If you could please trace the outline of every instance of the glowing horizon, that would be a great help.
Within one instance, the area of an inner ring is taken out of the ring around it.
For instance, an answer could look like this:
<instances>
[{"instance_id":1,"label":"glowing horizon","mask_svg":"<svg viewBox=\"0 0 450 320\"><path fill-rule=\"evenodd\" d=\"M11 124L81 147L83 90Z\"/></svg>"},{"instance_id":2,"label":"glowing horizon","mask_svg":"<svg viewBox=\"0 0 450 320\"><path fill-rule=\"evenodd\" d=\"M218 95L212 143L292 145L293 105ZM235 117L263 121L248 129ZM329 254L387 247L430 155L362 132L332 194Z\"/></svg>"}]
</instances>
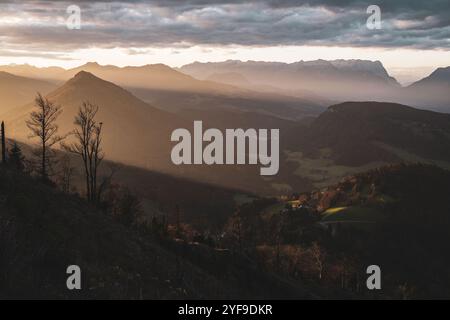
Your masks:
<instances>
[{"instance_id":1,"label":"glowing horizon","mask_svg":"<svg viewBox=\"0 0 450 320\"><path fill-rule=\"evenodd\" d=\"M14 64L19 65L26 64L38 67L61 67L65 69L75 68L88 62L96 62L102 65L114 65L119 67L130 66L138 66L161 63L174 68L195 62L219 62L229 60L278 62L291 63L303 60L308 61L320 59L327 60L348 59L355 59L377 61L381 61L389 74L403 84L418 80L428 75L437 68L450 66L450 54L444 50L434 50L366 48L322 47L298 46L254 47L232 46L218 47L193 46L188 48L139 48L127 49L121 48L105 49L95 48L78 50L69 53L65 53L63 58L34 57L30 52L28 57L22 52L22 56L0 56L0 65L7 65Z\"/></svg>"}]
</instances>

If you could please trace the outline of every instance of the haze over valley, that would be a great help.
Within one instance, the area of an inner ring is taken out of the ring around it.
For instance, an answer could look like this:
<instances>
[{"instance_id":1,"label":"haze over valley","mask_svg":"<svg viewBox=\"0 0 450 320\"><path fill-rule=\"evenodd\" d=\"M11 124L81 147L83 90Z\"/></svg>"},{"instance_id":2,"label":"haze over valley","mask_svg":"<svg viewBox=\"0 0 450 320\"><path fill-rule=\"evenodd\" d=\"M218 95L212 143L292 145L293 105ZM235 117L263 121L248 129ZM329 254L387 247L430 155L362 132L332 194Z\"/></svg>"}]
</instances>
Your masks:
<instances>
[{"instance_id":1,"label":"haze over valley","mask_svg":"<svg viewBox=\"0 0 450 320\"><path fill-rule=\"evenodd\" d=\"M315 124L333 109L321 115L331 105L343 101L377 101L408 100L419 94L421 98L415 101L428 101L419 108L426 110L446 110L449 68L439 68L429 76L407 87L403 87L387 73L380 62L346 60L328 61L319 60L315 62L301 62L294 64L228 61L223 63L191 64L176 70L162 64L137 67L125 67L105 66L92 62L73 69L51 68L38 68L24 65L0 67L3 72L0 76L5 79L4 90L12 96L1 104L2 117L5 121L13 138L30 144L25 122L33 107L33 99L36 92L41 92L64 109L58 123L62 132L69 132L75 115L82 102L89 101L101 106L99 116L105 124L105 150L111 160L148 169L195 178L216 184L254 192L274 193L307 189L317 181L317 175L309 171L322 170L321 180L332 182L347 174L396 160L408 160L412 157L424 157L416 152L392 156L368 156L375 151L364 151L365 146L374 143L383 144L385 148L402 147L392 145L405 130L402 125L390 129L392 136L370 136L368 141L349 149L340 145L354 140L363 133L357 129L352 134L322 148L335 149L328 160L316 152L315 157L306 158L305 145L319 146L314 140L323 136L324 132L314 132ZM172 144L169 139L171 132L177 128L191 128L194 120L202 120L207 128L280 128L282 148L281 157L284 163L279 176L264 182L257 182L256 169L243 167L242 181L228 181L230 168L180 168L172 165L169 157ZM359 112L370 115L384 108L401 114L403 108L394 104L380 104L379 108L366 109L366 102L354 103ZM368 129L361 121L354 122L349 114L347 122L334 123L337 119L323 127L330 129L337 126L339 132L345 133L353 123ZM437 151L426 155L426 159L443 163L448 159L439 153L439 145L445 155L446 145L438 141ZM435 114L436 121L428 124L434 127L446 119L446 115ZM227 71L239 76L235 84L236 77L226 78L222 83L220 75ZM334 154L341 154L354 160L340 163ZM380 127L388 119L384 114L376 121ZM359 151L368 160L362 163L354 153ZM394 121L407 122L410 117L406 114ZM391 154L395 151L380 150L374 154ZM311 164L312 168L299 163L299 159ZM441 130L447 130L443 123ZM244 78L246 83L238 82Z\"/></svg>"}]
</instances>

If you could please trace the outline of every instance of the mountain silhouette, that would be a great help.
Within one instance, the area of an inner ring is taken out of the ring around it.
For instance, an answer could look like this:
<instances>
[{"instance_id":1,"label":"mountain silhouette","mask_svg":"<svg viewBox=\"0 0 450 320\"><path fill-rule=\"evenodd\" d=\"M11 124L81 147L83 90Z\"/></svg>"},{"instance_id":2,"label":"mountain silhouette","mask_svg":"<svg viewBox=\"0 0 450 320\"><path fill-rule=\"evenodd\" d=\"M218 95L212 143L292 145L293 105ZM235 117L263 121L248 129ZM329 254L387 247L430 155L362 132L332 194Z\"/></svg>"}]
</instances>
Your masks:
<instances>
[{"instance_id":1,"label":"mountain silhouette","mask_svg":"<svg viewBox=\"0 0 450 320\"><path fill-rule=\"evenodd\" d=\"M428 76L412 84L405 89L406 94L404 100L410 104L416 106L420 106L424 105L437 111L450 112L450 67L446 67L444 68L439 68L434 71Z\"/></svg>"},{"instance_id":2,"label":"mountain silhouette","mask_svg":"<svg viewBox=\"0 0 450 320\"><path fill-rule=\"evenodd\" d=\"M241 62L241 61L230 60L223 62L201 63L197 62L183 66L179 70L200 79L205 79L217 73L237 73L244 77L255 85L275 87L284 90L296 91L311 96L311 93L320 97L330 99L334 101L384 98L400 87L397 81L387 73L380 61L353 60L339 60L329 61L325 60L305 61L290 63L254 61Z\"/></svg>"},{"instance_id":3,"label":"mountain silhouette","mask_svg":"<svg viewBox=\"0 0 450 320\"><path fill-rule=\"evenodd\" d=\"M450 162L450 115L441 113L416 109L408 106L391 103L369 102L349 102L331 106L308 126L310 127L300 129L295 136L298 149L317 155L320 149L328 148L332 150L331 156L337 163L351 166L360 165L375 161L383 161L392 162L404 160L416 161L420 158L424 159Z\"/></svg>"},{"instance_id":4,"label":"mountain silhouette","mask_svg":"<svg viewBox=\"0 0 450 320\"><path fill-rule=\"evenodd\" d=\"M62 86L47 95L48 99L63 108L63 112L58 120L59 130L61 134L70 132L74 127L74 118L83 102L88 101L99 106L97 120L103 122L104 142L104 150L110 159L144 167L161 166L167 167L167 164L170 160L170 134L176 128L180 127L184 124L177 116L160 110L140 100L127 91L112 83L101 79L90 73L82 71L78 73ZM28 142L28 132L25 123L34 107L33 103L15 109L4 116L13 138Z\"/></svg>"}]
</instances>

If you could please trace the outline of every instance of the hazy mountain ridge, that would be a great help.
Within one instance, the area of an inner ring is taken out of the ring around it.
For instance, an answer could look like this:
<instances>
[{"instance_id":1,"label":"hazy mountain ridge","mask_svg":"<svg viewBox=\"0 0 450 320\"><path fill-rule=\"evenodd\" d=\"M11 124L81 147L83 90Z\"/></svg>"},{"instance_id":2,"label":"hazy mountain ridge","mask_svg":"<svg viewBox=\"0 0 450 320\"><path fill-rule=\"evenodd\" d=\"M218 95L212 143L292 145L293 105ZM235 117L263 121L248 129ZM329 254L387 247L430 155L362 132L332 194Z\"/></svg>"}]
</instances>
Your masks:
<instances>
[{"instance_id":1,"label":"hazy mountain ridge","mask_svg":"<svg viewBox=\"0 0 450 320\"><path fill-rule=\"evenodd\" d=\"M215 74L226 73L239 73L255 86L259 86L261 90L273 91L269 88L278 88L283 92L287 90L300 92L315 102L325 98L336 102L355 101L388 101L406 104L421 108L446 112L450 112L449 67L436 69L431 75L407 87L402 87L395 78L390 76L380 61L354 60L328 60L302 61L290 63L249 61L245 62L233 60L222 62L215 62L203 63L197 62L183 66L178 69L197 78L203 79Z\"/></svg>"},{"instance_id":2,"label":"hazy mountain ridge","mask_svg":"<svg viewBox=\"0 0 450 320\"><path fill-rule=\"evenodd\" d=\"M283 94L274 90L270 92L263 92L249 88L210 81L199 80L162 64L148 65L136 67L131 66L125 67L120 67L109 65L104 66L94 62L90 62L84 65L55 74L51 73L47 77L55 77L54 81L64 82L70 79L80 72L84 71L94 74L100 78L112 82L125 88L141 99L163 110L177 112L181 110L188 113L190 109L204 110L217 109L231 109L241 111L259 112L282 118L295 119L316 115L324 110L323 104L310 100ZM35 69L41 70L42 74L46 74L49 68L33 68L29 73L30 78L35 75ZM15 66L20 74L31 68L27 66ZM254 104L262 104L261 108L255 108Z\"/></svg>"},{"instance_id":3,"label":"hazy mountain ridge","mask_svg":"<svg viewBox=\"0 0 450 320\"><path fill-rule=\"evenodd\" d=\"M327 183L329 177L335 178L383 164L407 159L449 162L447 121L443 114L425 113L408 107L382 103L348 103L346 108L331 107L308 127L299 124L295 116L312 119L319 114L322 108L297 106L297 99L247 91L245 96L219 96L215 94L195 93L175 91L142 89L139 96L146 96L150 100L161 103L165 108L144 102L128 91L85 71L80 71L64 85L48 95L49 99L63 106L64 110L60 120L60 133L66 133L73 129L73 117L83 101L88 100L100 106L99 121L105 122L105 151L111 160L172 174L181 175L201 181L263 194L280 194L295 190L304 190L318 181L322 184ZM206 166L197 168L188 166L177 167L171 164L170 153L173 145L170 141L170 133L177 128L191 128L193 120L204 120L204 128L279 128L281 133L280 173L276 176L262 181L255 166ZM27 142L29 132L24 123L34 105L29 104L15 109L2 117L6 121L9 134L14 138ZM90 64L90 68L116 71L118 67ZM342 68L348 68L347 62L338 61ZM329 65L328 62L318 61L319 65ZM169 67L161 66L162 73ZM131 91L135 93L141 90L135 88ZM343 113L331 111L343 109ZM239 179L234 175L239 171Z\"/></svg>"},{"instance_id":4,"label":"hazy mountain ridge","mask_svg":"<svg viewBox=\"0 0 450 320\"><path fill-rule=\"evenodd\" d=\"M164 64L155 64L136 67L132 66L120 67L110 65L102 66L95 62L91 62L79 67L67 70L64 74L64 78L69 79L79 72L84 71L92 73L103 79L107 80L126 87L156 89L164 89L170 91L207 92L238 92L243 90L233 87L229 87L206 81L200 81L177 71Z\"/></svg>"},{"instance_id":5,"label":"hazy mountain ridge","mask_svg":"<svg viewBox=\"0 0 450 320\"><path fill-rule=\"evenodd\" d=\"M0 71L0 115L24 104L33 99L37 92L42 92L44 95L57 87L49 82L14 75L6 72Z\"/></svg>"},{"instance_id":6,"label":"hazy mountain ridge","mask_svg":"<svg viewBox=\"0 0 450 320\"><path fill-rule=\"evenodd\" d=\"M233 85L245 86L249 86L251 83L241 74L234 72L230 72L228 73L214 73L207 78L206 80L222 83Z\"/></svg>"},{"instance_id":7,"label":"hazy mountain ridge","mask_svg":"<svg viewBox=\"0 0 450 320\"><path fill-rule=\"evenodd\" d=\"M54 83L60 83L68 80L80 71L86 71L95 74L101 78L115 83L131 91L140 98L161 108L182 108L183 104L178 102L176 107L163 105L170 101L169 95L174 94L185 97L195 93L202 103L209 100L212 95L218 98L233 98L253 99L258 96L265 99L285 101L290 99L297 104L297 110L347 101L388 101L406 104L421 108L446 112L450 112L450 99L448 79L449 67L436 69L431 75L404 88L392 77L388 73L380 61L356 60L329 60L302 61L291 63L250 61L245 62L234 60L204 63L195 62L179 68L171 68L162 64L120 67L109 65L103 66L93 62L68 70L56 67L40 68L27 65L16 65L0 66L0 69L14 74L31 78L48 80ZM245 109L245 106L239 104L234 107ZM199 107L191 103L188 108ZM220 99L215 104L221 105ZM290 117L295 113L290 112ZM272 111L273 116L277 113Z\"/></svg>"},{"instance_id":8,"label":"hazy mountain ridge","mask_svg":"<svg viewBox=\"0 0 450 320\"><path fill-rule=\"evenodd\" d=\"M12 74L24 77L35 79L48 81L53 83L57 83L61 81L62 74L67 71L60 67L38 67L27 64L21 64L23 65L15 64L8 65L4 65L0 66L0 71L4 71Z\"/></svg>"},{"instance_id":9,"label":"hazy mountain ridge","mask_svg":"<svg viewBox=\"0 0 450 320\"><path fill-rule=\"evenodd\" d=\"M431 109L449 113L450 111L450 67L446 67L444 68L438 68L428 76L412 84L404 89L405 93L404 101L414 106L428 105Z\"/></svg>"},{"instance_id":10,"label":"hazy mountain ridge","mask_svg":"<svg viewBox=\"0 0 450 320\"><path fill-rule=\"evenodd\" d=\"M88 101L99 106L97 120L104 122L104 134L106 138L104 142L105 151L111 159L137 165L148 166L154 164L158 166L171 160L168 143L160 143L161 136L166 137L168 142L172 130L181 126L183 121L176 116L153 107L140 100L127 91L116 85L98 78L87 72L82 71L62 86L46 96L49 100L63 107L63 112L58 120L59 128L61 134L72 131L74 118L83 102ZM25 121L35 106L31 103L9 113L3 116L13 137L23 141L28 141L28 131L25 125ZM150 149L154 151L152 153L145 151Z\"/></svg>"},{"instance_id":11,"label":"hazy mountain ridge","mask_svg":"<svg viewBox=\"0 0 450 320\"><path fill-rule=\"evenodd\" d=\"M81 71L92 73L105 80L110 81L122 86L139 88L162 89L177 91L181 90L187 91L230 92L235 92L246 91L236 87L226 86L207 81L200 81L185 74L177 71L164 64L150 64L142 66L130 66L120 67L112 65L101 65L96 62L89 62L81 66L69 69L64 69L56 67L42 68L26 65L14 65L0 66L0 70L6 70L13 74L22 75L30 78L45 79L49 79L59 82L65 82L72 78Z\"/></svg>"},{"instance_id":12,"label":"hazy mountain ridge","mask_svg":"<svg viewBox=\"0 0 450 320\"><path fill-rule=\"evenodd\" d=\"M325 72L334 72L338 70L357 73L361 72L365 72L397 82L394 78L390 77L386 70L380 61L358 60L346 60L342 59L329 61L320 59L312 61L301 61L290 63L275 62L255 61L248 61L244 62L239 60L230 60L222 62L210 62L206 63L196 62L182 66L179 70L192 75L201 79L209 76L212 74L222 72L234 72L248 78L255 79L253 72L257 74L259 68L260 72L272 71L275 73L290 72L292 73L304 70L306 71ZM245 75L248 74L253 75L250 77ZM263 81L263 79L258 80Z\"/></svg>"},{"instance_id":13,"label":"hazy mountain ridge","mask_svg":"<svg viewBox=\"0 0 450 320\"><path fill-rule=\"evenodd\" d=\"M440 67L442 68L438 68L429 75L429 76L422 79L412 84L411 87L413 87L431 82L434 83L450 85L450 67Z\"/></svg>"},{"instance_id":14,"label":"hazy mountain ridge","mask_svg":"<svg viewBox=\"0 0 450 320\"><path fill-rule=\"evenodd\" d=\"M329 61L333 66L341 70L348 70L356 72L367 72L383 77L392 79L393 81L397 81L392 77L390 76L380 61L356 60L349 60L339 59L337 60L333 60Z\"/></svg>"},{"instance_id":15,"label":"hazy mountain ridge","mask_svg":"<svg viewBox=\"0 0 450 320\"><path fill-rule=\"evenodd\" d=\"M189 113L190 109L202 110L208 112L212 110L219 109L267 113L273 116L288 118L299 118L307 116L316 115L324 109L315 102L274 93L266 93L256 92L249 89L210 81L199 80L161 64L138 67L127 67L121 68L113 66L102 66L96 63L89 63L80 67L66 71L66 77L82 70L92 73L103 79L113 82L124 87L129 90L139 98L156 106L163 110ZM261 105L255 107L255 103Z\"/></svg>"},{"instance_id":16,"label":"hazy mountain ridge","mask_svg":"<svg viewBox=\"0 0 450 320\"><path fill-rule=\"evenodd\" d=\"M58 118L59 133L63 135L74 129L74 117L83 102L88 101L99 106L97 120L103 122L103 131L104 139L103 146L107 159L131 165L193 179L217 185L254 192L271 193L273 189L270 183L264 183L259 173L259 167L240 165L232 166L175 166L171 160L171 149L176 144L169 139L174 129L185 128L192 131L193 119L184 114L179 115L156 108L142 101L126 90L110 82L101 79L88 72L81 71L61 87L47 95L48 99L63 108L62 115ZM204 113L193 113L195 120L204 120L204 128L229 125L239 117L239 122L243 128L261 128L276 125L281 128L285 126L293 126L294 122L257 114L245 113L240 118L238 113L228 111L218 112L212 111ZM25 123L34 107L34 102L15 109L2 116L6 124L9 137L22 141L29 144L34 142L29 139L29 131ZM288 171L282 168L279 176L274 177L274 181L285 179ZM298 185L305 184L301 179L293 177L292 182ZM237 179L235 172L240 172Z\"/></svg>"},{"instance_id":17,"label":"hazy mountain ridge","mask_svg":"<svg viewBox=\"0 0 450 320\"><path fill-rule=\"evenodd\" d=\"M402 158L394 148L428 159L450 162L450 115L429 111L421 110L399 104L372 102L350 102L332 106L311 123L309 128L302 128L298 135L297 145L303 150L317 155L320 149L328 148L332 150L331 157L338 163L349 165L361 165L373 161L398 161Z\"/></svg>"},{"instance_id":18,"label":"hazy mountain ridge","mask_svg":"<svg viewBox=\"0 0 450 320\"><path fill-rule=\"evenodd\" d=\"M249 61L245 62L230 60L225 62L209 63L201 63L197 62L183 66L179 70L200 79L207 78L213 74L230 72L239 73L255 85L266 85L289 90L306 90L325 98L351 100L362 97L359 91L364 90L368 93L371 86L374 97L380 95L387 90L391 90L400 86L396 80L390 76L379 61L349 60L340 60L328 61L324 60L302 61L291 63ZM354 90L359 86L360 90Z\"/></svg>"}]
</instances>

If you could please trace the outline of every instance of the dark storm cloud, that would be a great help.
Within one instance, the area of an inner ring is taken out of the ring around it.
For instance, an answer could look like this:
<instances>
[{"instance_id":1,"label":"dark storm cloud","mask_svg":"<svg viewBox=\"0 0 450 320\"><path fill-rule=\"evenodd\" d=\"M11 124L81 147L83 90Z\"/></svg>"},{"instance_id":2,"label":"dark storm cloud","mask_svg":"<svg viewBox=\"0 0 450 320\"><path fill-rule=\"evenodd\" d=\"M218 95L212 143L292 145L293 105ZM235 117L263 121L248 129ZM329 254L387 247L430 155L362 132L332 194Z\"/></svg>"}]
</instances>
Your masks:
<instances>
[{"instance_id":1,"label":"dark storm cloud","mask_svg":"<svg viewBox=\"0 0 450 320\"><path fill-rule=\"evenodd\" d=\"M241 1L227 0L210 1L200 0L106 1L3 1L0 5L0 44L38 48L50 47L54 50L64 50L91 47L124 47L185 46L198 44L221 45L235 44L253 46L278 45L321 45L378 47L450 48L450 0L425 1L397 0L393 1L329 0L308 1L290 0ZM78 4L82 10L82 30L72 30L65 28L66 9L69 4ZM380 5L384 27L380 30L368 30L365 25L368 15L365 10L372 4Z\"/></svg>"}]
</instances>

